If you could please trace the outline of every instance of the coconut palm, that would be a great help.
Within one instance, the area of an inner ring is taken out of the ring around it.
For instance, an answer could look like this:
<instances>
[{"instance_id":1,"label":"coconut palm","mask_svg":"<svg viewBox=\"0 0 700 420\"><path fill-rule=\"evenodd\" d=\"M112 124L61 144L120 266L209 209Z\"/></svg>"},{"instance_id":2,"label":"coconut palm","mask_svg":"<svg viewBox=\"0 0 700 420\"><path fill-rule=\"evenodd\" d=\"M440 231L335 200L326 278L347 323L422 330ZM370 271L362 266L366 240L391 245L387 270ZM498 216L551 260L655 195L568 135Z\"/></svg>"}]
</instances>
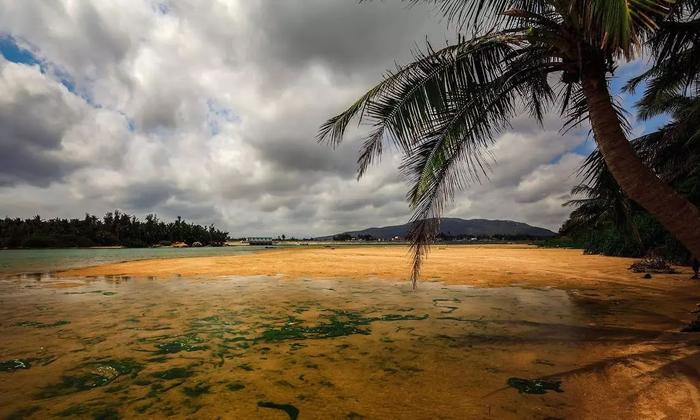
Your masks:
<instances>
[{"instance_id":1,"label":"coconut palm","mask_svg":"<svg viewBox=\"0 0 700 420\"><path fill-rule=\"evenodd\" d=\"M661 113L670 114L672 120L657 131L632 140L631 145L645 165L653 170L656 175L696 205L700 202L700 96L691 97L677 94L659 94L650 89L642 100L640 115L644 118ZM600 152L595 150L585 161L581 169L582 183L573 189L572 193L580 197L564 204L575 208L565 226L565 231L576 231L583 227L594 229L611 225L624 232L641 247L643 245L640 233L636 224L637 216L643 212L626 196L612 176L606 165Z\"/></svg>"},{"instance_id":2,"label":"coconut palm","mask_svg":"<svg viewBox=\"0 0 700 420\"><path fill-rule=\"evenodd\" d=\"M657 131L632 140L632 147L646 166L652 169L657 176L672 186L696 205L700 202L700 83L700 19L690 12L691 19L679 20L677 15L665 20L648 43L655 58L654 66L628 83L626 90L633 91L643 82L648 83L642 98L638 103L639 115L644 120L661 115L670 115L671 121ZM619 187L607 168L600 151L594 151L586 160L581 170L583 182L571 191L580 197L565 204L575 208L562 229L568 232L576 232L583 228L596 230L615 229L636 243L643 253L648 246L659 245L647 242L643 243L637 224L646 219L645 212L634 205Z\"/></svg>"},{"instance_id":3,"label":"coconut palm","mask_svg":"<svg viewBox=\"0 0 700 420\"><path fill-rule=\"evenodd\" d=\"M673 242L648 219L648 214L625 195L607 168L599 151L594 151L586 160L580 172L584 181L571 191L577 198L564 204L575 208L561 230L562 234L572 234L576 237L590 237L586 244L587 250L598 252L610 252L614 255L638 255ZM634 149L645 165L652 169L655 174L696 205L700 203L700 108L700 99L696 98L679 110L667 110L673 115L673 120L657 131L637 138L631 142ZM624 248L609 249L601 246L609 243L601 232L614 233L614 237L622 240L613 244ZM667 254L679 260L687 258L683 250L674 245Z\"/></svg>"},{"instance_id":4,"label":"coconut palm","mask_svg":"<svg viewBox=\"0 0 700 420\"><path fill-rule=\"evenodd\" d=\"M343 112L327 121L320 129L319 140L335 145L342 141L348 123L355 117L372 125L371 133L365 138L358 161L358 177L382 153L384 140L389 140L402 151L404 158L401 168L413 183L407 197L414 211L411 235L414 253L412 279L415 285L423 258L436 233L442 211L457 189L479 180L489 167L485 157L495 137L509 128L509 121L522 112L527 112L540 123L547 112L555 109L563 115L565 128L588 120L606 166L625 194L651 213L695 255L700 255L700 210L656 176L636 155L626 136L624 116L611 97L607 80L619 63L639 57L665 21L684 21L698 12L698 0L425 0L437 5L452 23L472 31L452 45L437 50L430 46L416 54L414 62L389 72L384 79Z\"/></svg>"}]
</instances>

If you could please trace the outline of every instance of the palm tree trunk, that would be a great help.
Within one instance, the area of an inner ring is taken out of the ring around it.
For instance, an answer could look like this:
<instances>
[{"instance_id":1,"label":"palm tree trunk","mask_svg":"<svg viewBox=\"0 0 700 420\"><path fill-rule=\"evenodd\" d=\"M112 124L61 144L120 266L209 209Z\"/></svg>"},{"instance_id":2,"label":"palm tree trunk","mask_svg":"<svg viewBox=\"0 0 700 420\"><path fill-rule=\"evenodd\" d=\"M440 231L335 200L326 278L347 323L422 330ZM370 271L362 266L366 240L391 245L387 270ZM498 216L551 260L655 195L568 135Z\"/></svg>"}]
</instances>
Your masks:
<instances>
[{"instance_id":1,"label":"palm tree trunk","mask_svg":"<svg viewBox=\"0 0 700 420\"><path fill-rule=\"evenodd\" d=\"M700 258L700 209L659 179L637 156L625 135L612 103L604 73L600 71L587 71L583 78L583 90L587 100L590 118L596 142L609 170L627 196L645 209L654 217L697 258Z\"/></svg>"}]
</instances>

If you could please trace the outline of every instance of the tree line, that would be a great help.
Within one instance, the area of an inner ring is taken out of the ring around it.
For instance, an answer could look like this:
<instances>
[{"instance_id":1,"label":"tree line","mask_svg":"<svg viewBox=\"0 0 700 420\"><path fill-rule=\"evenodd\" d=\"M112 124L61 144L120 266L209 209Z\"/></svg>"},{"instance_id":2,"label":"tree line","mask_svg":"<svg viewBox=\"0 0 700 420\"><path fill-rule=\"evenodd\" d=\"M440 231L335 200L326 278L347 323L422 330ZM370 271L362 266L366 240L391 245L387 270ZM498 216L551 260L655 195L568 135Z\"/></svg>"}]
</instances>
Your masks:
<instances>
[{"instance_id":1,"label":"tree line","mask_svg":"<svg viewBox=\"0 0 700 420\"><path fill-rule=\"evenodd\" d=\"M205 226L187 222L178 216L174 222L161 221L155 214L148 214L143 221L132 215L116 210L106 214L102 219L87 213L83 219L43 219L38 215L30 219L10 218L0 219L0 248L53 248L76 247L109 246L144 247L159 245L169 245L176 242L183 242L191 246L197 242L203 245L220 246L228 239L228 232L221 231L213 225Z\"/></svg>"}]
</instances>

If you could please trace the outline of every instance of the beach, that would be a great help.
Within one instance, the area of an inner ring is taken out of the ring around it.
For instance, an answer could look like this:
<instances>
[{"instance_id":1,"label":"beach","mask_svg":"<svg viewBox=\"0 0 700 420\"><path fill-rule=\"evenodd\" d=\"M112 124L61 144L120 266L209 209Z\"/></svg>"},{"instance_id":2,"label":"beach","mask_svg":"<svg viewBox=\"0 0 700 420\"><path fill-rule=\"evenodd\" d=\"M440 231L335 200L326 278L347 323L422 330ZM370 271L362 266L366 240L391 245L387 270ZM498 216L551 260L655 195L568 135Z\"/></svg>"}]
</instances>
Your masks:
<instances>
[{"instance_id":1,"label":"beach","mask_svg":"<svg viewBox=\"0 0 700 420\"><path fill-rule=\"evenodd\" d=\"M423 267L421 277L425 281L437 281L455 285L469 285L481 287L499 287L513 285L563 288L634 286L672 291L679 281L691 276L689 268L679 268L680 275L654 275L655 281L643 281L640 274L627 270L635 259L588 255L577 249L543 248L526 245L451 245L432 247ZM408 280L411 268L410 249L405 246L337 246L287 248L232 256L216 256L132 261L68 270L57 273L61 277L118 276L148 277L203 276L249 276L253 275L278 276L288 279L311 278L332 278L362 280L377 279L396 281Z\"/></svg>"},{"instance_id":2,"label":"beach","mask_svg":"<svg viewBox=\"0 0 700 420\"><path fill-rule=\"evenodd\" d=\"M304 419L553 418L693 418L700 409L700 341L696 333L679 332L691 320L700 296L688 270L646 278L627 270L633 259L584 255L580 250L539 248L519 245L435 246L424 268L423 279L413 291L406 275L410 270L408 248L401 246L357 246L303 247L221 256L170 258L105 264L55 273L8 276L0 281L0 363L0 417L43 418L54 416L109 418L146 418L163 417Z\"/></svg>"}]
</instances>

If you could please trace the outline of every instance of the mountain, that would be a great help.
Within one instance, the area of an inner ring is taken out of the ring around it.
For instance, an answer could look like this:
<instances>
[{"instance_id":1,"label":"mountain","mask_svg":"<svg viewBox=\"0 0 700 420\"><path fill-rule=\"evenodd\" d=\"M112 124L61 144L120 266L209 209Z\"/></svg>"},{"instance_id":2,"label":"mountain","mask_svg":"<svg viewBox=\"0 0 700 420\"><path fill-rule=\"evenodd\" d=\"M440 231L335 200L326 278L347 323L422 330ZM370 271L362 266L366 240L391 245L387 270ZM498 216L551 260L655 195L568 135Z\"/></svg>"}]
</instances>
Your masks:
<instances>
[{"instance_id":1,"label":"mountain","mask_svg":"<svg viewBox=\"0 0 700 420\"><path fill-rule=\"evenodd\" d=\"M472 219L468 220L456 218L442 218L440 226L440 233L445 235L454 237L471 236L493 236L497 235L514 236L526 236L546 238L556 236L556 233L544 228L532 226L525 223L505 220ZM410 224L404 224L402 225L379 227L374 227L357 231L344 232L342 235L349 235L353 237L357 237L369 235L376 239L389 240L395 237L405 238L408 233L410 228ZM325 237L315 238L321 240L329 240L338 235L331 235Z\"/></svg>"}]
</instances>

